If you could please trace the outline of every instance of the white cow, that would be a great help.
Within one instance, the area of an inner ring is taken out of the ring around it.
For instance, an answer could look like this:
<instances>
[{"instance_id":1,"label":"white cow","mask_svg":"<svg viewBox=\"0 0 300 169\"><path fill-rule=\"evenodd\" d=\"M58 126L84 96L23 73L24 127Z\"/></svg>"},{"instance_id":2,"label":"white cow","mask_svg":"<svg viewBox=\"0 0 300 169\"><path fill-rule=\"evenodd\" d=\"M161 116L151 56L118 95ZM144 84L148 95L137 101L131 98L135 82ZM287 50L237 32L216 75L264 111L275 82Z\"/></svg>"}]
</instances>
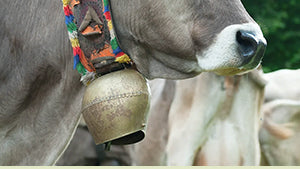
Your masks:
<instances>
[{"instance_id":1,"label":"white cow","mask_svg":"<svg viewBox=\"0 0 300 169\"><path fill-rule=\"evenodd\" d=\"M278 99L267 103L263 106L264 122L260 131L259 135L262 153L262 165L296 165L300 165L300 105L300 101L291 100L283 99Z\"/></svg>"},{"instance_id":2,"label":"white cow","mask_svg":"<svg viewBox=\"0 0 300 169\"><path fill-rule=\"evenodd\" d=\"M259 165L260 159L260 149L258 139L258 133L261 119L260 108L263 101L263 91L265 83L258 71L255 71L243 76L224 77L209 73L204 73L197 77L191 79L179 81L171 83L164 80L151 82L161 85L156 93L153 97L150 115L148 122L149 123L145 140L133 146L128 147L131 153L133 165L237 165ZM173 85L175 85L175 93L174 97L166 96L166 91L171 90Z\"/></svg>"},{"instance_id":3,"label":"white cow","mask_svg":"<svg viewBox=\"0 0 300 169\"><path fill-rule=\"evenodd\" d=\"M264 78L268 80L265 90L266 103L262 105L261 114L256 116L262 116L259 120L250 120L242 126L249 125L256 128L255 133L258 134L256 126L260 126L259 139L261 151L261 165L300 165L300 124L300 109L299 94L300 88L295 84L300 84L299 70L280 70L270 73L262 74ZM201 103L195 105L193 100L197 99L196 94L200 94L209 98L209 88L204 86L210 86L213 77L215 79L222 78L215 75L208 75L201 74L202 77L178 82L167 80L159 79L151 81L150 84L152 95L152 101L151 112L148 119L149 123L145 140L138 144L133 146L113 146L111 152L106 152L107 157L122 161L126 161L126 164L139 165L167 165L170 155L167 154L166 149L169 139L169 126L172 127L169 112L171 107L175 108L178 107L182 108L174 112L179 114L178 121L185 126L187 122L179 118L185 119L192 107L197 112L197 106L210 108L208 105L218 102L215 101L205 105ZM225 127L220 127L222 123L217 123L214 134L215 138L223 137L224 139L217 140L207 139L209 142L203 146L203 153L194 160L195 165L199 164L202 165L206 162L207 164L225 164L229 161L242 155L255 158L255 165L259 164L259 150L257 141L254 141L255 148L249 146L249 151L245 152L233 151L238 149L236 145L245 148L251 136L244 134L239 140L245 139L246 141L237 141L230 138L236 136L234 132L228 137L230 126L226 122L229 118L222 120ZM248 96L253 96L252 90L258 90L260 95L263 81L255 78L260 76L249 75L240 80L249 83L258 82L262 83L254 88L248 87L239 87L240 92L247 93L248 91ZM202 131L193 123L196 129L181 131L186 135L192 135L191 131L196 132L190 137L196 137L200 135L197 131ZM235 143L229 154L225 155L221 158L222 153L228 152L228 146L231 141ZM177 144L179 140L189 143L186 136L173 141L173 144ZM181 155L182 148L178 147L172 153ZM212 85L212 89L217 93L223 93L218 90ZM194 118L199 120L200 114L195 113ZM244 106L238 106L241 110L239 113L244 112ZM180 92L180 94L176 93L174 98L175 90ZM255 115L255 113L251 112L247 115ZM231 91L228 87L223 90ZM218 105L222 108L226 108L226 106ZM129 153L130 158L126 157L127 153ZM237 164L238 160L230 165ZM217 85L221 86L220 80ZM256 135L251 137L257 139ZM252 103L251 99L247 104ZM197 90L198 87L203 90ZM217 117L216 114L212 119ZM247 100L241 101L245 103ZM178 162L184 157L182 156ZM218 98L216 93L215 98ZM212 79L207 81L206 79Z\"/></svg>"},{"instance_id":4,"label":"white cow","mask_svg":"<svg viewBox=\"0 0 300 169\"><path fill-rule=\"evenodd\" d=\"M265 74L264 75L265 78L268 79L268 84L266 85L265 94L266 102L263 106L262 112L264 116L264 122L260 131L260 135L259 135L262 153L262 165L300 165L300 121L300 69L296 70L290 70L284 69Z\"/></svg>"}]
</instances>

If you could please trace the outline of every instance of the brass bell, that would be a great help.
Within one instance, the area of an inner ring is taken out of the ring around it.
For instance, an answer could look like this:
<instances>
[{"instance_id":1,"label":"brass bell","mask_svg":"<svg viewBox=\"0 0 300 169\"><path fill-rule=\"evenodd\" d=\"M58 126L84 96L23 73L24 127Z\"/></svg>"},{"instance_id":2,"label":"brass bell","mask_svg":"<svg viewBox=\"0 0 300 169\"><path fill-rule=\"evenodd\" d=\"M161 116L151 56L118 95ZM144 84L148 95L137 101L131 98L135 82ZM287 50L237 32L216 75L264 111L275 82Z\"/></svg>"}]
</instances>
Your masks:
<instances>
[{"instance_id":1,"label":"brass bell","mask_svg":"<svg viewBox=\"0 0 300 169\"><path fill-rule=\"evenodd\" d=\"M91 134L93 137L96 144L100 144L108 142L119 145L135 143L142 140L145 136L145 130L150 101L150 89L144 77L136 71L131 69L126 69L114 72L113 72L100 77L95 80L89 85L87 86L82 103L82 111L83 117Z\"/></svg>"}]
</instances>

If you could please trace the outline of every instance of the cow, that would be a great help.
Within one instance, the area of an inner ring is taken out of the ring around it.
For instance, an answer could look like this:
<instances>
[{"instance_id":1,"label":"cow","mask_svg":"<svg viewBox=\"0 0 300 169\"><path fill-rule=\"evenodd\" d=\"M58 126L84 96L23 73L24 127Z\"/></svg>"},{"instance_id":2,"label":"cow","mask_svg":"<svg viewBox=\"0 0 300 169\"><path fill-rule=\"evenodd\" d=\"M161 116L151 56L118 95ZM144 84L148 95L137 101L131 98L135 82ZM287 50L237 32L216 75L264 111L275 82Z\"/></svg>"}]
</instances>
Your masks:
<instances>
[{"instance_id":1,"label":"cow","mask_svg":"<svg viewBox=\"0 0 300 169\"><path fill-rule=\"evenodd\" d=\"M30 0L26 1L8 0L1 0L0 5L0 51L1 55L0 72L0 165L54 165L67 147L80 120L81 101L85 88L80 82L80 76L72 68L72 51L64 21L61 1L48 1ZM259 65L267 43L259 27L248 14L239 0L226 0L222 1L204 0L173 1L169 0L162 1L126 0L111 0L110 2L115 30L122 49L131 56L139 72L149 79L157 78L180 79L193 77L204 71L209 71L224 75L243 73L255 68Z\"/></svg>"},{"instance_id":2,"label":"cow","mask_svg":"<svg viewBox=\"0 0 300 169\"><path fill-rule=\"evenodd\" d=\"M290 166L295 165L300 166L300 155L299 157L300 145L300 100L282 99L277 99L272 101L265 103L263 107L262 112L264 116L264 121L259 133L259 137L262 153L262 157L261 164L263 165Z\"/></svg>"},{"instance_id":3,"label":"cow","mask_svg":"<svg viewBox=\"0 0 300 169\"><path fill-rule=\"evenodd\" d=\"M156 83L157 88L152 89L153 93L153 97L151 101L151 105L146 138L139 143L127 146L127 150L132 158L132 165L178 165L182 166L199 165L259 165L260 159L260 151L258 135L259 129L262 122L262 117L260 109L264 99L264 86L266 82L259 71L254 71L246 75L230 77L219 76L212 73L203 73L192 79L170 82L166 80L155 80L151 83ZM168 93L173 90L176 94L172 96Z\"/></svg>"},{"instance_id":4,"label":"cow","mask_svg":"<svg viewBox=\"0 0 300 169\"><path fill-rule=\"evenodd\" d=\"M262 108L263 119L263 124L260 130L259 135L262 153L262 165L278 165L282 166L287 165L300 165L299 150L300 144L300 135L299 131L300 127L299 123L300 103L300 90L299 86L300 82L299 73L300 75L300 69L294 70L286 69L283 69L264 74L264 78L268 80L265 90L265 102Z\"/></svg>"}]
</instances>

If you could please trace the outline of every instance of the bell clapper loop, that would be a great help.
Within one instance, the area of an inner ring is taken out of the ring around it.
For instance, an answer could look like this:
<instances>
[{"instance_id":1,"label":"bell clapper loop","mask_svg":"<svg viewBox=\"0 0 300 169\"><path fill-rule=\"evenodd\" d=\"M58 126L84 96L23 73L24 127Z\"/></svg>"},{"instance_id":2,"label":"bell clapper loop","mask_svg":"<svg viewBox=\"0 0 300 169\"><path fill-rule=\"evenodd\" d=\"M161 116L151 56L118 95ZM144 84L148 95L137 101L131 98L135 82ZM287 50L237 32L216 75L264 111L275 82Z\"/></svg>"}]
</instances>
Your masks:
<instances>
[{"instance_id":1,"label":"bell clapper loop","mask_svg":"<svg viewBox=\"0 0 300 169\"><path fill-rule=\"evenodd\" d=\"M109 151L110 151L111 143L110 141L105 143L105 147L104 150Z\"/></svg>"}]
</instances>

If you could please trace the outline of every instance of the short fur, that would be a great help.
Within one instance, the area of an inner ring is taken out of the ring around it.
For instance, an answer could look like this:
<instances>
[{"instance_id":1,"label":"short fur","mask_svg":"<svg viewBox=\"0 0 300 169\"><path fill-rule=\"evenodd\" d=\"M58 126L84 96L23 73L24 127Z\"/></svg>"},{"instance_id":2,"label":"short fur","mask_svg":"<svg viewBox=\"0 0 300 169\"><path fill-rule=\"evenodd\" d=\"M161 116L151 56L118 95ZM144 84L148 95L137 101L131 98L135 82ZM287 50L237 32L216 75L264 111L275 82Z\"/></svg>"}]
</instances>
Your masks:
<instances>
[{"instance_id":1,"label":"short fur","mask_svg":"<svg viewBox=\"0 0 300 169\"><path fill-rule=\"evenodd\" d=\"M0 23L0 123L0 165L53 165L68 144L79 121L81 100L84 89L80 82L80 76L76 71L72 70L73 62L72 52L65 25L61 1L51 1L29 0L25 1L9 0L0 0ZM177 79L191 77L201 73L195 53L206 49L214 42L214 38L228 25L253 22L243 7L239 0L228 0L224 1L202 0L174 1L148 0L111 0L113 17L118 37L124 50L128 52L135 62L139 71L149 78L159 77ZM235 50L230 48L225 53ZM233 68L239 66L234 64Z\"/></svg>"}]
</instances>

